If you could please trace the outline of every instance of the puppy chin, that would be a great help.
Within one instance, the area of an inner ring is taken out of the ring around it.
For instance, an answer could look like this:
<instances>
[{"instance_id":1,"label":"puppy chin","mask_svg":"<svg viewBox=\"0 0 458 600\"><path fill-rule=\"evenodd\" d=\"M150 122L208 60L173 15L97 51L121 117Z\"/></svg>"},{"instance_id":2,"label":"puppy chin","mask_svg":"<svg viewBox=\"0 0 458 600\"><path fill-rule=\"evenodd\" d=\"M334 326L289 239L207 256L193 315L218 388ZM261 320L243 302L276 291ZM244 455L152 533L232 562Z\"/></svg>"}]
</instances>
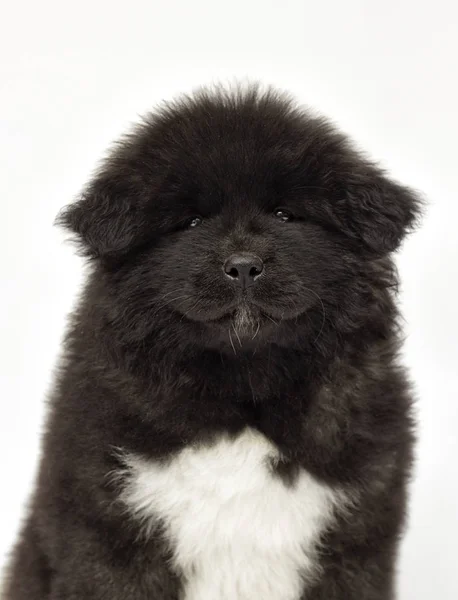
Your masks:
<instances>
[{"instance_id":1,"label":"puppy chin","mask_svg":"<svg viewBox=\"0 0 458 600\"><path fill-rule=\"evenodd\" d=\"M261 316L259 310L254 308L247 304L243 303L238 306L235 310L232 319L232 324L236 335L242 338L252 338L256 336L259 331L261 324Z\"/></svg>"}]
</instances>

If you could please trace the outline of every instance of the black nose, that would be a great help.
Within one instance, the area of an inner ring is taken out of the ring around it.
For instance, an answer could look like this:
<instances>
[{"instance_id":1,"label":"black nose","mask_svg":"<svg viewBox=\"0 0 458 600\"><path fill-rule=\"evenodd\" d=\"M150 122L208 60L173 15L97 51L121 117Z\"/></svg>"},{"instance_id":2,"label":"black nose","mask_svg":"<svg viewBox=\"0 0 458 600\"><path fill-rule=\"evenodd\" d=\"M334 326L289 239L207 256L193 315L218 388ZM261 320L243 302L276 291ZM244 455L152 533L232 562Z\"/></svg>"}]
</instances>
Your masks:
<instances>
[{"instance_id":1,"label":"black nose","mask_svg":"<svg viewBox=\"0 0 458 600\"><path fill-rule=\"evenodd\" d=\"M245 289L255 284L257 280L263 271L264 267L262 260L257 256L251 253L238 253L230 256L224 265L224 271L227 277L235 284L243 289Z\"/></svg>"}]
</instances>

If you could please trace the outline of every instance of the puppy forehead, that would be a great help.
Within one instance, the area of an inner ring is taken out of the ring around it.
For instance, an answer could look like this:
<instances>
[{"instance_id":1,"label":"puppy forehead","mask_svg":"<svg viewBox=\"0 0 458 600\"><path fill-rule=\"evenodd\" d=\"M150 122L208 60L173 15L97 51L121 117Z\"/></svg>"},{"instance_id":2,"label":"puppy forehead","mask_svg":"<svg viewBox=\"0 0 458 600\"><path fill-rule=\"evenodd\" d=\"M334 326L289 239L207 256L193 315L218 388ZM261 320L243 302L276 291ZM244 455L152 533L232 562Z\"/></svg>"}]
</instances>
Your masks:
<instances>
[{"instance_id":1,"label":"puppy forehead","mask_svg":"<svg viewBox=\"0 0 458 600\"><path fill-rule=\"evenodd\" d=\"M275 205L277 196L285 196L290 187L288 178L274 179L274 165L264 163L261 158L240 161L238 155L229 157L223 153L219 154L215 147L213 159L209 159L207 153L202 153L197 157L184 163L179 160L170 167L169 173L173 173L173 184L166 180L155 201L165 210L186 211L191 208L198 209L204 214L210 215L228 210L235 214L257 213L260 209L270 208Z\"/></svg>"},{"instance_id":2,"label":"puppy forehead","mask_svg":"<svg viewBox=\"0 0 458 600\"><path fill-rule=\"evenodd\" d=\"M303 112L295 112L280 98L267 98L262 104L249 98L227 103L208 98L203 103L196 101L166 109L159 119L150 121L149 135L155 148L154 159L159 158L158 165L165 175L165 180L159 200L166 210L183 211L193 210L208 214L219 213L227 208L244 214L261 209L269 209L303 199L306 188L323 189L323 172L327 179L327 186L338 166L339 144L327 128ZM328 167L332 163L331 174Z\"/></svg>"},{"instance_id":3,"label":"puppy forehead","mask_svg":"<svg viewBox=\"0 0 458 600\"><path fill-rule=\"evenodd\" d=\"M182 160L178 158L170 167L169 173L173 173L173 183L170 187L166 181L160 201L165 207L170 203L179 210L191 207L198 208L205 214L210 214L228 209L245 213L249 211L256 213L259 209L272 208L288 200L303 196L303 192L309 183L316 183L312 173L310 178L305 167L299 174L300 164L292 165L284 161L281 155L276 156L272 150L267 158L262 151L243 154L241 150L232 154L218 147L214 147L211 152L197 150L192 158Z\"/></svg>"},{"instance_id":4,"label":"puppy forehead","mask_svg":"<svg viewBox=\"0 0 458 600\"><path fill-rule=\"evenodd\" d=\"M231 167L231 175L238 173L238 179L245 177L245 185L249 180L249 176L254 170L266 171L267 178L273 163L296 161L305 145L310 145L316 137L317 127L304 111L300 114L293 111L286 100L280 97L268 97L256 99L249 97L222 99L217 96L193 99L188 102L167 107L159 115L151 117L149 132L153 142L166 163L176 164L179 160L184 167L189 166L196 174L203 173L211 180L213 176L223 177L225 168ZM319 133L325 135L324 130Z\"/></svg>"},{"instance_id":5,"label":"puppy forehead","mask_svg":"<svg viewBox=\"0 0 458 600\"><path fill-rule=\"evenodd\" d=\"M225 187L223 180L219 186L215 186L211 191L195 189L192 193L184 195L164 195L152 200L153 206L160 208L160 212L165 215L169 214L193 216L199 215L204 216L219 216L234 223L259 216L266 211L272 210L278 205L277 196L274 191L266 188L254 190L252 185L244 187L242 183L238 188L234 186Z\"/></svg>"}]
</instances>

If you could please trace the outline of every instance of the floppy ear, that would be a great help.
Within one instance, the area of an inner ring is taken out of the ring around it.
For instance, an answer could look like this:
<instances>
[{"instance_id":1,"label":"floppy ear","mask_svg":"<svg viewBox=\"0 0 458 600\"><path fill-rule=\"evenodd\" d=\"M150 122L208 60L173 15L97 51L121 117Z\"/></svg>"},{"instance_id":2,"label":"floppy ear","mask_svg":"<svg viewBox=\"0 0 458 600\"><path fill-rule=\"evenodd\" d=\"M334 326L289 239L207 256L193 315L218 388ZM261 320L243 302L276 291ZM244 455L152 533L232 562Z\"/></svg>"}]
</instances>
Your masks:
<instances>
[{"instance_id":1,"label":"floppy ear","mask_svg":"<svg viewBox=\"0 0 458 600\"><path fill-rule=\"evenodd\" d=\"M391 180L379 169L371 165L367 165L363 168L355 169L348 177L344 184L345 188L345 208L347 215L345 220L351 236L359 240L372 253L378 256L382 256L397 249L405 235L413 228L420 213L421 201L419 195L412 190Z\"/></svg>"},{"instance_id":2,"label":"floppy ear","mask_svg":"<svg viewBox=\"0 0 458 600\"><path fill-rule=\"evenodd\" d=\"M143 243L150 238L152 230L151 200L156 197L163 180L162 171L157 168L158 158L152 134L153 123L145 119L136 125L113 145L110 152L77 201L64 208L57 217L56 224L61 225L72 233L79 246L81 253L92 258L117 258Z\"/></svg>"},{"instance_id":3,"label":"floppy ear","mask_svg":"<svg viewBox=\"0 0 458 600\"><path fill-rule=\"evenodd\" d=\"M118 256L128 250L134 242L141 240L146 225L143 204L138 196L137 191L129 188L129 181L123 183L118 177L113 180L102 176L95 179L83 193L80 199L66 207L61 211L56 220L57 224L62 225L76 235L82 254L93 258Z\"/></svg>"},{"instance_id":4,"label":"floppy ear","mask_svg":"<svg viewBox=\"0 0 458 600\"><path fill-rule=\"evenodd\" d=\"M148 145L148 128L144 125L136 128L132 134L119 141L110 155L76 202L64 208L57 217L56 222L73 233L83 255L93 258L118 258L134 247L139 245L151 236L151 211L147 211L152 198L157 194L160 183L155 167L156 157Z\"/></svg>"}]
</instances>

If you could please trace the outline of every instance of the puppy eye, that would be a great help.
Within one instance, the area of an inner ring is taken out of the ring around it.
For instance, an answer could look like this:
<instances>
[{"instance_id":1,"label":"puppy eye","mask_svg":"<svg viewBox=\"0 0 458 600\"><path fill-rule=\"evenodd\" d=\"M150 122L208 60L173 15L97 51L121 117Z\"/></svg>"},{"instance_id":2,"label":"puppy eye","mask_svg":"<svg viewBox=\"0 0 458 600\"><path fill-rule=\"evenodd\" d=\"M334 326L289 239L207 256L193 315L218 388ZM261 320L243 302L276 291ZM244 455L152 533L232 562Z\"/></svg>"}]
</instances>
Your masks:
<instances>
[{"instance_id":1,"label":"puppy eye","mask_svg":"<svg viewBox=\"0 0 458 600\"><path fill-rule=\"evenodd\" d=\"M188 221L187 226L191 228L193 228L197 227L202 224L203 220L201 217L197 216L194 217Z\"/></svg>"},{"instance_id":2,"label":"puppy eye","mask_svg":"<svg viewBox=\"0 0 458 600\"><path fill-rule=\"evenodd\" d=\"M292 218L292 214L288 211L284 209L280 208L277 208L274 212L274 216L280 220L284 222L290 221Z\"/></svg>"}]
</instances>

